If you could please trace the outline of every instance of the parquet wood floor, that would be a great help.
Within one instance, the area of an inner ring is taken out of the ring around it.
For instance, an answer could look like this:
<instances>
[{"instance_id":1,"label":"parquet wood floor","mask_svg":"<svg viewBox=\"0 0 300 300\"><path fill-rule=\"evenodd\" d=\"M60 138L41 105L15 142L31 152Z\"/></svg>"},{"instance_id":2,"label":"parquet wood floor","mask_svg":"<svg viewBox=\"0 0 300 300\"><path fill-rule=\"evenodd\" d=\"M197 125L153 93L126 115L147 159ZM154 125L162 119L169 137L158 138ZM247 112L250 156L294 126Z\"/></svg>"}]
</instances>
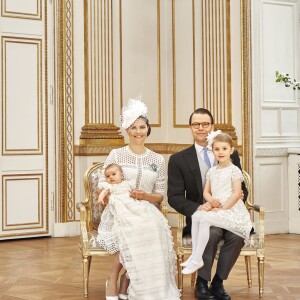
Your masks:
<instances>
[{"instance_id":1,"label":"parquet wood floor","mask_svg":"<svg viewBox=\"0 0 300 300\"><path fill-rule=\"evenodd\" d=\"M82 277L81 257L77 250L78 236L69 238L42 238L22 240L4 241L0 242L0 300L56 300L61 299L84 300L83 294ZM265 293L263 299L293 300L300 299L300 235L286 234L266 236ZM243 258L240 258L234 268L228 280L224 282L226 289L234 300L253 299L259 299L258 294L257 271L256 262L252 260L253 286L250 290L247 287L245 269ZM104 283L110 268L111 257L93 259L90 276L89 295L88 300L104 300ZM186 276L184 280L183 300L195 300L193 290L190 286L190 276Z\"/></svg>"}]
</instances>

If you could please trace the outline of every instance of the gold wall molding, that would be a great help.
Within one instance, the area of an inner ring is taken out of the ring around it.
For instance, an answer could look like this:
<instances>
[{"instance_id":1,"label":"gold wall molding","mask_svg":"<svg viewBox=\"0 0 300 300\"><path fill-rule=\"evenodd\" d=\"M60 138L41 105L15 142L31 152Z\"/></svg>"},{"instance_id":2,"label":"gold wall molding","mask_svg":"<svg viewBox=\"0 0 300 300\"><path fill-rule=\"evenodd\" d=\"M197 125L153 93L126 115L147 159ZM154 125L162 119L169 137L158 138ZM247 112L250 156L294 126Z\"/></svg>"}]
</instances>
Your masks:
<instances>
[{"instance_id":1,"label":"gold wall molding","mask_svg":"<svg viewBox=\"0 0 300 300\"><path fill-rule=\"evenodd\" d=\"M121 147L119 146L89 146L75 145L74 148L74 156L107 156L112 149L115 149ZM154 151L161 154L173 154L183 150L191 146L191 144L185 144L163 143L146 143L146 147L147 147L153 151ZM237 149L240 155L242 155L242 146L236 146Z\"/></svg>"},{"instance_id":2,"label":"gold wall molding","mask_svg":"<svg viewBox=\"0 0 300 300\"><path fill-rule=\"evenodd\" d=\"M74 64L73 57L74 53L73 44L73 0L57 1L56 17L57 29L57 44L58 48L57 59L57 76L56 80L58 89L58 138L59 142L58 149L58 160L63 163L58 164L58 194L59 202L56 208L55 217L56 222L70 222L75 220L75 208L74 185L74 157L73 153L74 137L74 105L73 101L74 97Z\"/></svg>"},{"instance_id":3,"label":"gold wall molding","mask_svg":"<svg viewBox=\"0 0 300 300\"><path fill-rule=\"evenodd\" d=\"M251 23L251 0L240 0L241 12L241 36L242 70L242 119L243 123L242 132L242 141L243 163L243 167L251 176L253 172L253 163L252 159L253 155L252 116L252 79L251 81L252 75L252 58L251 48L252 50L251 32L252 28Z\"/></svg>"},{"instance_id":4,"label":"gold wall molding","mask_svg":"<svg viewBox=\"0 0 300 300\"><path fill-rule=\"evenodd\" d=\"M203 89L203 106L211 111L215 119L215 122L219 124L227 124L232 125L232 119L231 115L232 111L231 88L231 58L230 15L230 0L222 0L216 1L204 0L202 3L202 43L203 82L202 91Z\"/></svg>"},{"instance_id":5,"label":"gold wall molding","mask_svg":"<svg viewBox=\"0 0 300 300\"><path fill-rule=\"evenodd\" d=\"M42 20L42 0L36 0L36 12L35 12L15 11L7 9L8 4L9 0L2 0L1 3L1 15L2 17L11 18L16 18L32 20ZM25 5L26 0L22 0L22 4ZM45 6L47 5L47 1L45 1Z\"/></svg>"}]
</instances>

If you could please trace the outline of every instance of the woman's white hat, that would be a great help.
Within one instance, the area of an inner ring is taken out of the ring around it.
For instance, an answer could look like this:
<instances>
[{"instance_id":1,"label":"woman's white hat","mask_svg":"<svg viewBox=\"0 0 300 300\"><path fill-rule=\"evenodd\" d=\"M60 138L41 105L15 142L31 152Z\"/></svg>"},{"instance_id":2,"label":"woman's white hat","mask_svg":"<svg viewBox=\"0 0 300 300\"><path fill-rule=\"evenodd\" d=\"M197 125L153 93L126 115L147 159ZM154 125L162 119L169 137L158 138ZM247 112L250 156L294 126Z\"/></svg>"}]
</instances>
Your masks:
<instances>
[{"instance_id":1,"label":"woman's white hat","mask_svg":"<svg viewBox=\"0 0 300 300\"><path fill-rule=\"evenodd\" d=\"M121 124L122 128L126 129L132 125L135 121L137 119L141 116L145 118L147 118L147 114L148 110L146 105L145 104L145 103L140 100L140 96L136 98L130 98L128 104L122 108Z\"/></svg>"}]
</instances>

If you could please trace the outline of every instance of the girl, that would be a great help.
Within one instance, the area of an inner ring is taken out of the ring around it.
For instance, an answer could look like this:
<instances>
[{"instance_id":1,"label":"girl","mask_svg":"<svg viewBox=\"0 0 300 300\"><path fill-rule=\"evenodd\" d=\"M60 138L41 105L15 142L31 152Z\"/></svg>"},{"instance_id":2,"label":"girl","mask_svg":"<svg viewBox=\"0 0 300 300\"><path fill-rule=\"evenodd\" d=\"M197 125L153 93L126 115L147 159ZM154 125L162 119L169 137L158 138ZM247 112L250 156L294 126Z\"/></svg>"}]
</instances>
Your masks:
<instances>
[{"instance_id":1,"label":"girl","mask_svg":"<svg viewBox=\"0 0 300 300\"><path fill-rule=\"evenodd\" d=\"M250 232L252 227L250 216L243 202L240 198L241 194L241 184L243 177L241 170L231 163L230 156L234 151L232 138L229 135L218 130L219 131L210 133L207 138L209 147L212 144L212 150L217 161L218 165L211 168L207 173L205 186L203 195L205 200L209 202L212 207L212 211L196 211L192 216L192 243L193 247L192 254L188 260L181 264L184 268L182 274L191 274L203 266L202 256L209 238L209 230L210 226L215 226L223 228L232 232L242 237L246 240L249 239Z\"/></svg>"}]
</instances>

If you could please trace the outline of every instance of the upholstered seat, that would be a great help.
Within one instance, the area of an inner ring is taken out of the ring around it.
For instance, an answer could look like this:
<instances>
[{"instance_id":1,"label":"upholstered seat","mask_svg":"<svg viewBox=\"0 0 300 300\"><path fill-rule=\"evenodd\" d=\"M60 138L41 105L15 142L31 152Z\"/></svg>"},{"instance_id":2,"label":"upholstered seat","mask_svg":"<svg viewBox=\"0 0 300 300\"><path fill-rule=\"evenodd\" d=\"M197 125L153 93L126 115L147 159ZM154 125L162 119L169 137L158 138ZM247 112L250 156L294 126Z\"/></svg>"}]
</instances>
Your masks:
<instances>
[{"instance_id":1,"label":"upholstered seat","mask_svg":"<svg viewBox=\"0 0 300 300\"><path fill-rule=\"evenodd\" d=\"M245 262L247 275L248 287L252 287L251 262L251 256L255 256L257 259L258 265L259 297L263 296L264 284L264 260L265 256L264 251L264 208L257 205L252 204L252 197L251 180L249 175L247 172L243 171L244 180L249 194L247 199L246 206L250 214L257 213L259 220L258 232L256 234L252 234L250 239L250 243L244 246L241 251L240 256L245 256ZM182 291L183 287L182 267L179 265L184 261L184 257L191 255L192 251L192 244L191 235L182 235L185 222L185 216L178 213L174 213L178 215L178 219L177 242L176 249L178 269L178 286ZM191 285L194 286L195 282L196 272L192 274ZM218 246L219 249L222 247L223 241L221 241ZM216 259L218 259L219 250L218 250L216 255Z\"/></svg>"}]
</instances>

